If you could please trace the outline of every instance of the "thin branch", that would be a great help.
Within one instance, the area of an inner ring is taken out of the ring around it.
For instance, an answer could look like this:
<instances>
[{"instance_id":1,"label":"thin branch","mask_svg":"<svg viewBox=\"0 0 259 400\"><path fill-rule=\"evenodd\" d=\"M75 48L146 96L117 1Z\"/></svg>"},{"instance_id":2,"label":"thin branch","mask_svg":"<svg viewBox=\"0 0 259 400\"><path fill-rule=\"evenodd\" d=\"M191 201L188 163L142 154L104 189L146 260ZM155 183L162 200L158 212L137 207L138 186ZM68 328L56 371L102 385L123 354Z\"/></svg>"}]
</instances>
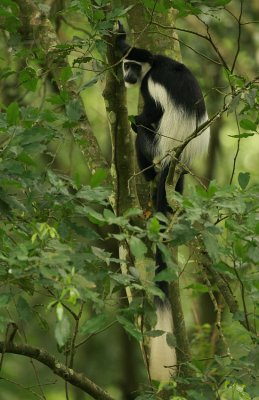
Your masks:
<instances>
[{"instance_id":1,"label":"thin branch","mask_svg":"<svg viewBox=\"0 0 259 400\"><path fill-rule=\"evenodd\" d=\"M206 40L208 40L207 36L202 34L198 32L192 31L188 29L181 28L174 26L164 25L160 23L153 21L152 20L152 25L154 25L166 30L174 30L182 32L189 33L202 38Z\"/></svg>"},{"instance_id":2,"label":"thin branch","mask_svg":"<svg viewBox=\"0 0 259 400\"><path fill-rule=\"evenodd\" d=\"M93 333L88 336L83 340L75 345L75 349L76 349L83 345L90 339L98 334L99 334L105 331L118 322L116 321L118 320L116 320L112 322L106 326L102 329L98 331Z\"/></svg>"},{"instance_id":3,"label":"thin branch","mask_svg":"<svg viewBox=\"0 0 259 400\"><path fill-rule=\"evenodd\" d=\"M212 39L212 38L209 31L209 27L207 24L207 39L211 45L218 56L222 64L226 70L229 70L229 68L227 64L227 63L224 58L220 52L218 48Z\"/></svg>"},{"instance_id":4,"label":"thin branch","mask_svg":"<svg viewBox=\"0 0 259 400\"><path fill-rule=\"evenodd\" d=\"M238 31L237 44L237 48L233 62L231 70L231 73L233 73L237 59L238 56L240 51L240 45L241 33L241 29L242 25L241 22L243 11L243 0L240 0L240 12L239 16L237 20L238 24Z\"/></svg>"},{"instance_id":5,"label":"thin branch","mask_svg":"<svg viewBox=\"0 0 259 400\"><path fill-rule=\"evenodd\" d=\"M212 286L211 283L208 278L206 272L204 275L204 281L208 289L209 296L211 300L214 307L214 309L216 313L216 318L215 325L218 331L219 336L226 348L227 354L230 359L232 359L232 357L229 346L227 342L224 334L222 328L221 321L221 317L222 313L221 308L213 292Z\"/></svg>"},{"instance_id":6,"label":"thin branch","mask_svg":"<svg viewBox=\"0 0 259 400\"><path fill-rule=\"evenodd\" d=\"M231 186L234 176L236 167L237 159L237 158L239 154L240 149L241 139L240 135L241 135L240 127L238 122L238 118L236 110L235 111L235 118L238 131L239 136L237 142L237 147L233 162L233 166L231 175L230 180L230 184Z\"/></svg>"},{"instance_id":7,"label":"thin branch","mask_svg":"<svg viewBox=\"0 0 259 400\"><path fill-rule=\"evenodd\" d=\"M0 371L1 371L3 364L4 358L6 351L7 344L13 341L15 335L18 329L18 327L15 323L11 322L7 324L5 335L5 339L3 343L3 348L0 361Z\"/></svg>"},{"instance_id":8,"label":"thin branch","mask_svg":"<svg viewBox=\"0 0 259 400\"><path fill-rule=\"evenodd\" d=\"M53 373L57 375L74 386L80 388L84 392L90 395L95 399L100 400L116 400L112 397L100 387L90 380L82 373L77 372L74 370L67 367L63 364L58 361L53 355L49 353L44 349L42 349L24 344L17 345L12 343L5 344L4 342L0 341L0 350L1 354L5 349L5 353L16 354L26 356L38 361L46 366L51 369Z\"/></svg>"},{"instance_id":9,"label":"thin branch","mask_svg":"<svg viewBox=\"0 0 259 400\"><path fill-rule=\"evenodd\" d=\"M201 57L217 65L223 65L218 61L217 61L202 53L185 42L177 37L172 36L167 34L160 31L159 31L159 35L166 37L169 39L174 40L178 42L182 45L188 48ZM150 31L151 34L157 34L158 32L156 31Z\"/></svg>"},{"instance_id":10,"label":"thin branch","mask_svg":"<svg viewBox=\"0 0 259 400\"><path fill-rule=\"evenodd\" d=\"M246 326L248 328L246 329L250 331L250 325L248 317L248 313L246 304L245 295L245 289L244 284L241 278L240 277L239 273L236 266L235 259L233 265L235 273L235 274L239 283L241 291L241 299L242 301L245 318Z\"/></svg>"},{"instance_id":11,"label":"thin branch","mask_svg":"<svg viewBox=\"0 0 259 400\"><path fill-rule=\"evenodd\" d=\"M151 23L162 28L163 29L169 29L182 32L189 33L199 37L209 42L213 48L225 69L229 70L227 63L217 47L212 38L210 34L208 25L204 23L207 27L207 35L204 35L200 33L187 29L179 28L175 26L166 26L156 22L153 22Z\"/></svg>"},{"instance_id":12,"label":"thin branch","mask_svg":"<svg viewBox=\"0 0 259 400\"><path fill-rule=\"evenodd\" d=\"M44 397L39 394L33 390L29 387L24 386L21 384L12 380L2 377L0 377L0 381L1 380L11 383L13 385L15 385L21 389L25 390L31 393L32 394L36 397L42 400L44 400L46 399L45 395Z\"/></svg>"},{"instance_id":13,"label":"thin branch","mask_svg":"<svg viewBox=\"0 0 259 400\"><path fill-rule=\"evenodd\" d=\"M73 368L74 357L75 357L76 346L75 342L79 331L79 325L83 310L84 304L82 301L79 312L75 321L75 326L73 336L71 342L70 353L70 357L69 368Z\"/></svg>"},{"instance_id":14,"label":"thin branch","mask_svg":"<svg viewBox=\"0 0 259 400\"><path fill-rule=\"evenodd\" d=\"M82 32L91 38L93 38L93 36L90 32L83 28L78 26L78 25L75 24L70 21L69 21L62 15L60 15L60 19L67 25L78 31Z\"/></svg>"},{"instance_id":15,"label":"thin branch","mask_svg":"<svg viewBox=\"0 0 259 400\"><path fill-rule=\"evenodd\" d=\"M259 21L247 21L249 22L239 23L242 25L256 24L259 24Z\"/></svg>"},{"instance_id":16,"label":"thin branch","mask_svg":"<svg viewBox=\"0 0 259 400\"><path fill-rule=\"evenodd\" d=\"M34 361L31 359L30 358L30 362L32 366L38 386L42 394L42 398L45 400L47 400L41 383L40 381L39 374L35 365Z\"/></svg>"}]
</instances>

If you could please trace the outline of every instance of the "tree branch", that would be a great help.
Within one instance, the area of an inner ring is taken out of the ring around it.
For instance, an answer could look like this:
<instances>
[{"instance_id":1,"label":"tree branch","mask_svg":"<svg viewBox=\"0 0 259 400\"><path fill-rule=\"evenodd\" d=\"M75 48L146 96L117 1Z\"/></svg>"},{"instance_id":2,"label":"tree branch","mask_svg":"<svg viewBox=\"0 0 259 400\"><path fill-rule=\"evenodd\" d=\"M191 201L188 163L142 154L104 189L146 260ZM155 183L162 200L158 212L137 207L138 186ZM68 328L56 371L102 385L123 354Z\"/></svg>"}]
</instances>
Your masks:
<instances>
[{"instance_id":1,"label":"tree branch","mask_svg":"<svg viewBox=\"0 0 259 400\"><path fill-rule=\"evenodd\" d=\"M84 392L90 395L95 399L100 400L115 400L109 394L90 380L83 374L75 371L67 367L63 364L59 362L56 358L45 350L35 347L24 344L18 345L12 343L8 343L0 342L0 352L10 353L15 354L26 356L36 360L43 364L52 370L52 372L60 377L66 381L79 388Z\"/></svg>"}]
</instances>

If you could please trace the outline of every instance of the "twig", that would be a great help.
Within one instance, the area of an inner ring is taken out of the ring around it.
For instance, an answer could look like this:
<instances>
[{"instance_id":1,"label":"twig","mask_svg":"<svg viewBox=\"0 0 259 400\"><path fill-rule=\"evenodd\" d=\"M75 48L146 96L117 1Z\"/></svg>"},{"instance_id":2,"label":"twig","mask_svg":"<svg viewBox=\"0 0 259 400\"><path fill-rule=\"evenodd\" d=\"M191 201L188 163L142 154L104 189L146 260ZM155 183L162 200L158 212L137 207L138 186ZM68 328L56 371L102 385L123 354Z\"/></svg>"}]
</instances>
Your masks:
<instances>
[{"instance_id":1,"label":"twig","mask_svg":"<svg viewBox=\"0 0 259 400\"><path fill-rule=\"evenodd\" d=\"M83 310L84 306L84 302L82 302L80 308L79 312L75 320L75 326L73 336L71 342L70 353L70 357L69 368L73 368L73 364L75 355L76 347L75 343L78 333L79 329L79 325Z\"/></svg>"},{"instance_id":2,"label":"twig","mask_svg":"<svg viewBox=\"0 0 259 400\"><path fill-rule=\"evenodd\" d=\"M221 320L221 309L214 295L211 284L205 272L204 276L204 280L206 285L209 290L208 292L216 313L216 317L215 326L216 326L218 330L219 336L224 344L226 348L227 354L230 359L232 359L232 357L229 346L228 345L222 329Z\"/></svg>"},{"instance_id":3,"label":"twig","mask_svg":"<svg viewBox=\"0 0 259 400\"><path fill-rule=\"evenodd\" d=\"M93 36L90 32L85 29L78 26L79 25L74 24L70 21L69 21L62 15L60 15L60 19L67 25L78 31L80 31L84 33L91 38L93 38Z\"/></svg>"},{"instance_id":4,"label":"twig","mask_svg":"<svg viewBox=\"0 0 259 400\"><path fill-rule=\"evenodd\" d=\"M36 380L38 384L38 386L42 394L42 398L45 400L46 400L46 397L44 392L43 389L42 385L39 378L39 375L33 360L31 359L30 358L30 362L32 366L36 379Z\"/></svg>"},{"instance_id":5,"label":"twig","mask_svg":"<svg viewBox=\"0 0 259 400\"><path fill-rule=\"evenodd\" d=\"M18 329L18 327L15 323L11 322L10 321L7 325L5 335L5 339L3 343L3 350L1 355L0 364L0 371L1 371L3 364L4 356L6 351L6 347L8 343L12 343L13 340L16 333Z\"/></svg>"},{"instance_id":6,"label":"twig","mask_svg":"<svg viewBox=\"0 0 259 400\"><path fill-rule=\"evenodd\" d=\"M101 333L108 329L116 323L117 323L117 320L112 322L111 323L102 329L96 332L89 335L88 337L77 344L75 345L75 349L76 349L85 344L88 340L94 336L96 336L96 335Z\"/></svg>"},{"instance_id":7,"label":"twig","mask_svg":"<svg viewBox=\"0 0 259 400\"><path fill-rule=\"evenodd\" d=\"M239 16L237 20L238 26L238 30L237 45L237 49L234 58L231 70L231 73L233 73L237 59L238 56L240 51L240 45L241 33L241 29L242 25L241 22L243 11L243 0L240 0L240 12Z\"/></svg>"},{"instance_id":8,"label":"twig","mask_svg":"<svg viewBox=\"0 0 259 400\"><path fill-rule=\"evenodd\" d=\"M33 390L29 387L24 386L21 384L12 380L8 379L9 378L0 377L0 380L2 380L10 383L17 386L18 387L29 392L35 396L36 397L42 400L44 400L47 398L44 396L42 396Z\"/></svg>"},{"instance_id":9,"label":"twig","mask_svg":"<svg viewBox=\"0 0 259 400\"><path fill-rule=\"evenodd\" d=\"M153 22L151 23L162 28L163 29L169 29L182 32L189 33L202 38L203 39L209 42L218 56L223 66L228 70L229 70L229 68L225 60L217 47L212 39L211 35L210 34L208 25L203 22L205 21L201 21L206 25L207 29L207 35L204 35L200 33L187 29L179 28L175 26L166 26L156 22Z\"/></svg>"},{"instance_id":10,"label":"twig","mask_svg":"<svg viewBox=\"0 0 259 400\"><path fill-rule=\"evenodd\" d=\"M243 306L244 311L245 319L247 330L251 331L250 327L249 318L248 320L248 315L245 298L245 290L243 282L241 278L240 277L239 273L237 269L235 260L233 260L233 269L234 267L235 274L239 283L241 290L241 298Z\"/></svg>"},{"instance_id":11,"label":"twig","mask_svg":"<svg viewBox=\"0 0 259 400\"><path fill-rule=\"evenodd\" d=\"M238 131L239 136L237 142L237 147L233 162L233 166L231 175L230 180L230 184L231 186L234 177L236 166L237 158L239 154L240 149L241 137L240 138L241 133L236 110L235 111L235 118Z\"/></svg>"}]
</instances>

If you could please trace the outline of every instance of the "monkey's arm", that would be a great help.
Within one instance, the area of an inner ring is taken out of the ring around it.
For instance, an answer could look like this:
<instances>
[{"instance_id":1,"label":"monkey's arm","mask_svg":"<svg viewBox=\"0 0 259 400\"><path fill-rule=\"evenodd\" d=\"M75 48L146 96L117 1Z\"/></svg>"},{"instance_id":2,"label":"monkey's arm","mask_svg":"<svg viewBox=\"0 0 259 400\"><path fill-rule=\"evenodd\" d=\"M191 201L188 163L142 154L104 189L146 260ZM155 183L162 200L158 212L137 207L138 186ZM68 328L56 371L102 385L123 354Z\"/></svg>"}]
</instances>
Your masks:
<instances>
[{"instance_id":1,"label":"monkey's arm","mask_svg":"<svg viewBox=\"0 0 259 400\"><path fill-rule=\"evenodd\" d=\"M124 56L128 51L130 49L130 45L126 42L126 32L123 26L119 20L118 22L118 28L116 31L117 35L116 40L116 45L117 47Z\"/></svg>"},{"instance_id":2,"label":"monkey's arm","mask_svg":"<svg viewBox=\"0 0 259 400\"><path fill-rule=\"evenodd\" d=\"M145 97L145 101L142 113L134 117L135 120L133 124L132 122L132 128L137 134L137 127L139 126L143 126L151 130L152 131L156 130L157 127L161 119L163 114L163 110L159 103L155 102L150 95L146 95Z\"/></svg>"}]
</instances>

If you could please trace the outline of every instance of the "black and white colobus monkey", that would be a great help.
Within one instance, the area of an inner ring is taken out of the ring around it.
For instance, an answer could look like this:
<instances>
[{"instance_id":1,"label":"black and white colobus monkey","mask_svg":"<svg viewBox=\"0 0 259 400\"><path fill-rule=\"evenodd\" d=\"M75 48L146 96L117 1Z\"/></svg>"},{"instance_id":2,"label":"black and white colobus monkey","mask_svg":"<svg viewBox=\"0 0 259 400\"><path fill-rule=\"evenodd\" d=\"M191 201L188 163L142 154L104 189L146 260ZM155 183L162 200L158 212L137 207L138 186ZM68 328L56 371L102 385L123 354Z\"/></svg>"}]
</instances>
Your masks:
<instances>
[{"instance_id":1,"label":"black and white colobus monkey","mask_svg":"<svg viewBox=\"0 0 259 400\"><path fill-rule=\"evenodd\" d=\"M166 198L165 184L170 164L170 150L178 146L204 122L208 119L204 101L201 90L195 78L188 68L181 63L162 55L155 55L147 50L129 46L126 41L126 33L120 21L116 44L124 57L123 62L123 70L124 80L127 87L140 83L140 88L144 103L142 113L136 116L131 128L137 133L136 142L136 152L139 166L143 173L146 180L151 182L159 172L156 203L156 210L165 213L169 210ZM163 367L177 364L174 350L168 348L164 335L151 340L150 367L151 379L164 380L170 380L170 368ZM189 143L182 152L180 161L189 167L193 159L207 151L209 142L209 128ZM157 324L155 329L167 331L172 331L172 319L168 301L165 301L157 307ZM159 272L166 267L161 254L157 249L156 261ZM159 286L167 297L168 294L168 282L161 282ZM183 192L183 176L181 176L176 186L176 191ZM161 168L158 173L153 164L155 160L161 160Z\"/></svg>"}]
</instances>

